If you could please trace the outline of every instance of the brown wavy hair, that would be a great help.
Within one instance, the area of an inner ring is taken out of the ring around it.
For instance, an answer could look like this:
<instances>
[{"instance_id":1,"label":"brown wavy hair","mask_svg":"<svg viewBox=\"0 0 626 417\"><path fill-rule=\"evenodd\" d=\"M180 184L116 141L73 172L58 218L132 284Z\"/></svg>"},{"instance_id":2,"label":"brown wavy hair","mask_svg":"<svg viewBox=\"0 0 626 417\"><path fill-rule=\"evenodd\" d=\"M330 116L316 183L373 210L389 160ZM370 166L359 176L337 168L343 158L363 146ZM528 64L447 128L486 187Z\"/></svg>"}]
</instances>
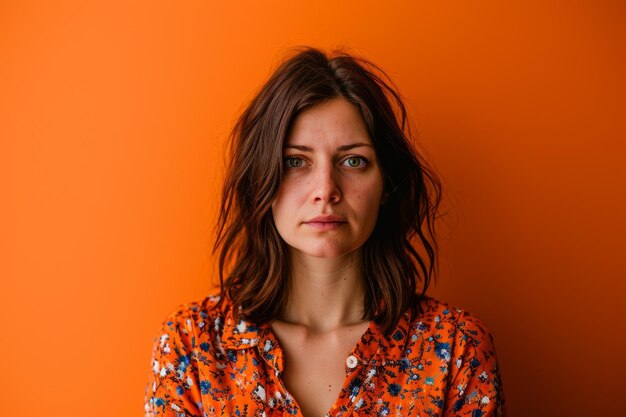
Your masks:
<instances>
[{"instance_id":1,"label":"brown wavy hair","mask_svg":"<svg viewBox=\"0 0 626 417\"><path fill-rule=\"evenodd\" d=\"M361 268L366 289L364 319L374 320L382 326L387 334L395 327L402 314L409 308L419 312L419 299L423 298L438 264L434 222L441 198L441 184L435 173L411 144L412 136L404 104L392 81L379 67L367 60L339 49L327 54L313 47L297 47L278 67L247 106L237 121L229 137L229 160L222 193L213 254L219 249L219 275L222 301L228 296L238 308L239 317L258 323L265 323L277 317L286 303L288 295L288 275L290 263L286 244L278 233L273 220L271 205L277 195L283 175L283 147L292 123L301 112L322 102L341 97L352 103L362 116L373 144L383 174L386 199L380 209L375 229L362 247ZM418 281L423 285L418 294Z\"/></svg>"}]
</instances>

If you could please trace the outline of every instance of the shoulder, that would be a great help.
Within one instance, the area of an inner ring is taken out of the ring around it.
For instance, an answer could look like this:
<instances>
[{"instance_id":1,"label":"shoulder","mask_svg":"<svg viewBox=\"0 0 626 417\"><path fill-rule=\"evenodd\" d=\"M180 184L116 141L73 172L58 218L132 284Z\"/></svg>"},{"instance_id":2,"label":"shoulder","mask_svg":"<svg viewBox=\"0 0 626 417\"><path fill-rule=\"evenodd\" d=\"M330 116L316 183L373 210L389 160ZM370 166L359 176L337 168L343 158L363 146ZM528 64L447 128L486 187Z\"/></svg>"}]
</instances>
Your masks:
<instances>
[{"instance_id":1,"label":"shoulder","mask_svg":"<svg viewBox=\"0 0 626 417\"><path fill-rule=\"evenodd\" d=\"M161 328L161 332L159 336L162 347L167 340L178 340L181 344L186 346L191 349L196 348L199 344L204 343L203 347L207 346L207 343L214 344L216 337L219 341L219 335L223 327L224 320L226 313L231 305L225 300L221 304L219 293L213 292L203 298L184 303L179 304L168 313L162 321Z\"/></svg>"},{"instance_id":2,"label":"shoulder","mask_svg":"<svg viewBox=\"0 0 626 417\"><path fill-rule=\"evenodd\" d=\"M216 293L212 293L201 299L178 304L177 306L170 310L163 321L164 327L172 327L181 324L192 328L194 324L202 326L202 322L212 318L216 318L221 316L221 310L218 305L221 297Z\"/></svg>"},{"instance_id":3,"label":"shoulder","mask_svg":"<svg viewBox=\"0 0 626 417\"><path fill-rule=\"evenodd\" d=\"M495 354L493 337L489 329L479 317L464 309L432 297L426 297L420 301L418 314L412 316L410 325L413 335L412 339L415 343L419 338L433 343L434 349L440 358L450 360L454 354L460 355L471 346L475 350L481 350L487 355Z\"/></svg>"},{"instance_id":4,"label":"shoulder","mask_svg":"<svg viewBox=\"0 0 626 417\"><path fill-rule=\"evenodd\" d=\"M153 342L151 363L152 368L146 388L145 403L146 415L171 415L172 408L179 415L200 415L202 407L201 393L206 393L209 385L203 378L203 374L219 368L218 361L221 356L216 347L216 338L213 323L221 321L221 313L218 305L219 297L212 294L200 300L180 304L167 314L161 325L161 330Z\"/></svg>"},{"instance_id":5,"label":"shoulder","mask_svg":"<svg viewBox=\"0 0 626 417\"><path fill-rule=\"evenodd\" d=\"M222 317L231 305L231 304L227 298L222 301L219 290L213 290L201 298L192 300L178 304L175 308L171 309L166 318L178 321L189 318L204 319Z\"/></svg>"},{"instance_id":6,"label":"shoulder","mask_svg":"<svg viewBox=\"0 0 626 417\"><path fill-rule=\"evenodd\" d=\"M485 415L506 415L506 409L500 369L493 337L486 325L480 318L466 310L452 306L437 299L429 298L420 303L424 311L415 317L413 325L419 341L430 355L433 365L441 366L447 375L440 383L446 386L447 395L450 400L446 402L444 415Z\"/></svg>"},{"instance_id":7,"label":"shoulder","mask_svg":"<svg viewBox=\"0 0 626 417\"><path fill-rule=\"evenodd\" d=\"M477 316L465 309L454 306L444 301L431 297L426 297L419 302L419 313L413 316L411 324L416 327L420 327L424 330L429 329L438 329L451 326L462 334L468 337L491 337L489 330L482 320Z\"/></svg>"}]
</instances>

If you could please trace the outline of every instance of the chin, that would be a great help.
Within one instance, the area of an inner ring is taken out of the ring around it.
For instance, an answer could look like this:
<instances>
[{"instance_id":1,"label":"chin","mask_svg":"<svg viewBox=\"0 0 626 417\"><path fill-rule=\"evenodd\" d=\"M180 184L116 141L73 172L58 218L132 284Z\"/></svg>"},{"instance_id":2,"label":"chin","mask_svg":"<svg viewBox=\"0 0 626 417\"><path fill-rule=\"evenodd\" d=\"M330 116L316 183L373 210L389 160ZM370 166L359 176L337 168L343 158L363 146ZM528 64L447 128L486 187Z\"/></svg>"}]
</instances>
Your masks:
<instances>
[{"instance_id":1,"label":"chin","mask_svg":"<svg viewBox=\"0 0 626 417\"><path fill-rule=\"evenodd\" d=\"M308 246L294 247L294 249L304 255L321 258L335 258L340 257L349 253L355 250L356 248L337 245L322 244L324 245L314 245Z\"/></svg>"},{"instance_id":2,"label":"chin","mask_svg":"<svg viewBox=\"0 0 626 417\"><path fill-rule=\"evenodd\" d=\"M306 254L314 257L323 258L337 258L341 256L346 254L346 252L344 251L319 251L315 252L305 252Z\"/></svg>"}]
</instances>

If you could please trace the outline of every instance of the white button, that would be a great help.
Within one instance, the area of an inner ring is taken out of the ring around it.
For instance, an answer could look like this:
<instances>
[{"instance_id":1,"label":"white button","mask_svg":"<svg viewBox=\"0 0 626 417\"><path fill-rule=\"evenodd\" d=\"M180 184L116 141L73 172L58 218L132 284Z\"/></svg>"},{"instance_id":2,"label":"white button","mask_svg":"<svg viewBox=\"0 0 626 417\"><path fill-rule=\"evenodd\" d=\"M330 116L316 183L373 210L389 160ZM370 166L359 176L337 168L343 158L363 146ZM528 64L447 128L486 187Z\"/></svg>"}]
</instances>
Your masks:
<instances>
[{"instance_id":1,"label":"white button","mask_svg":"<svg viewBox=\"0 0 626 417\"><path fill-rule=\"evenodd\" d=\"M351 355L347 358L346 362L347 366L352 369L356 367L358 363L358 361L356 357L352 355Z\"/></svg>"}]
</instances>

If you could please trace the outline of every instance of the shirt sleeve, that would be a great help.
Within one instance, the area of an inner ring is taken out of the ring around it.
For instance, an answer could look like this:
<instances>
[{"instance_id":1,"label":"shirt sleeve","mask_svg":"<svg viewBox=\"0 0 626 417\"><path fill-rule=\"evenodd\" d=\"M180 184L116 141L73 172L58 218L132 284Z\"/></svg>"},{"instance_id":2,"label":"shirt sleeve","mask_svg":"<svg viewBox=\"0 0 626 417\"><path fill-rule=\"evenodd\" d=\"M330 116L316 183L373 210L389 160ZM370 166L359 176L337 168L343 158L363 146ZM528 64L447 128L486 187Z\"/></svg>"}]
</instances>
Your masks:
<instances>
[{"instance_id":1,"label":"shirt sleeve","mask_svg":"<svg viewBox=\"0 0 626 417\"><path fill-rule=\"evenodd\" d=\"M198 373L197 360L192 353L196 342L193 327L193 322L187 305L183 305L167 317L163 323L159 334L154 340L151 358L151 370L145 390L145 417L202 417L202 405L198 379Z\"/></svg>"},{"instance_id":2,"label":"shirt sleeve","mask_svg":"<svg viewBox=\"0 0 626 417\"><path fill-rule=\"evenodd\" d=\"M457 334L455 346L453 352L450 376L445 408L442 416L449 417L465 416L474 417L506 417L507 414L500 370L497 359L494 341L492 336L482 322L477 318L462 312L457 323Z\"/></svg>"}]
</instances>

